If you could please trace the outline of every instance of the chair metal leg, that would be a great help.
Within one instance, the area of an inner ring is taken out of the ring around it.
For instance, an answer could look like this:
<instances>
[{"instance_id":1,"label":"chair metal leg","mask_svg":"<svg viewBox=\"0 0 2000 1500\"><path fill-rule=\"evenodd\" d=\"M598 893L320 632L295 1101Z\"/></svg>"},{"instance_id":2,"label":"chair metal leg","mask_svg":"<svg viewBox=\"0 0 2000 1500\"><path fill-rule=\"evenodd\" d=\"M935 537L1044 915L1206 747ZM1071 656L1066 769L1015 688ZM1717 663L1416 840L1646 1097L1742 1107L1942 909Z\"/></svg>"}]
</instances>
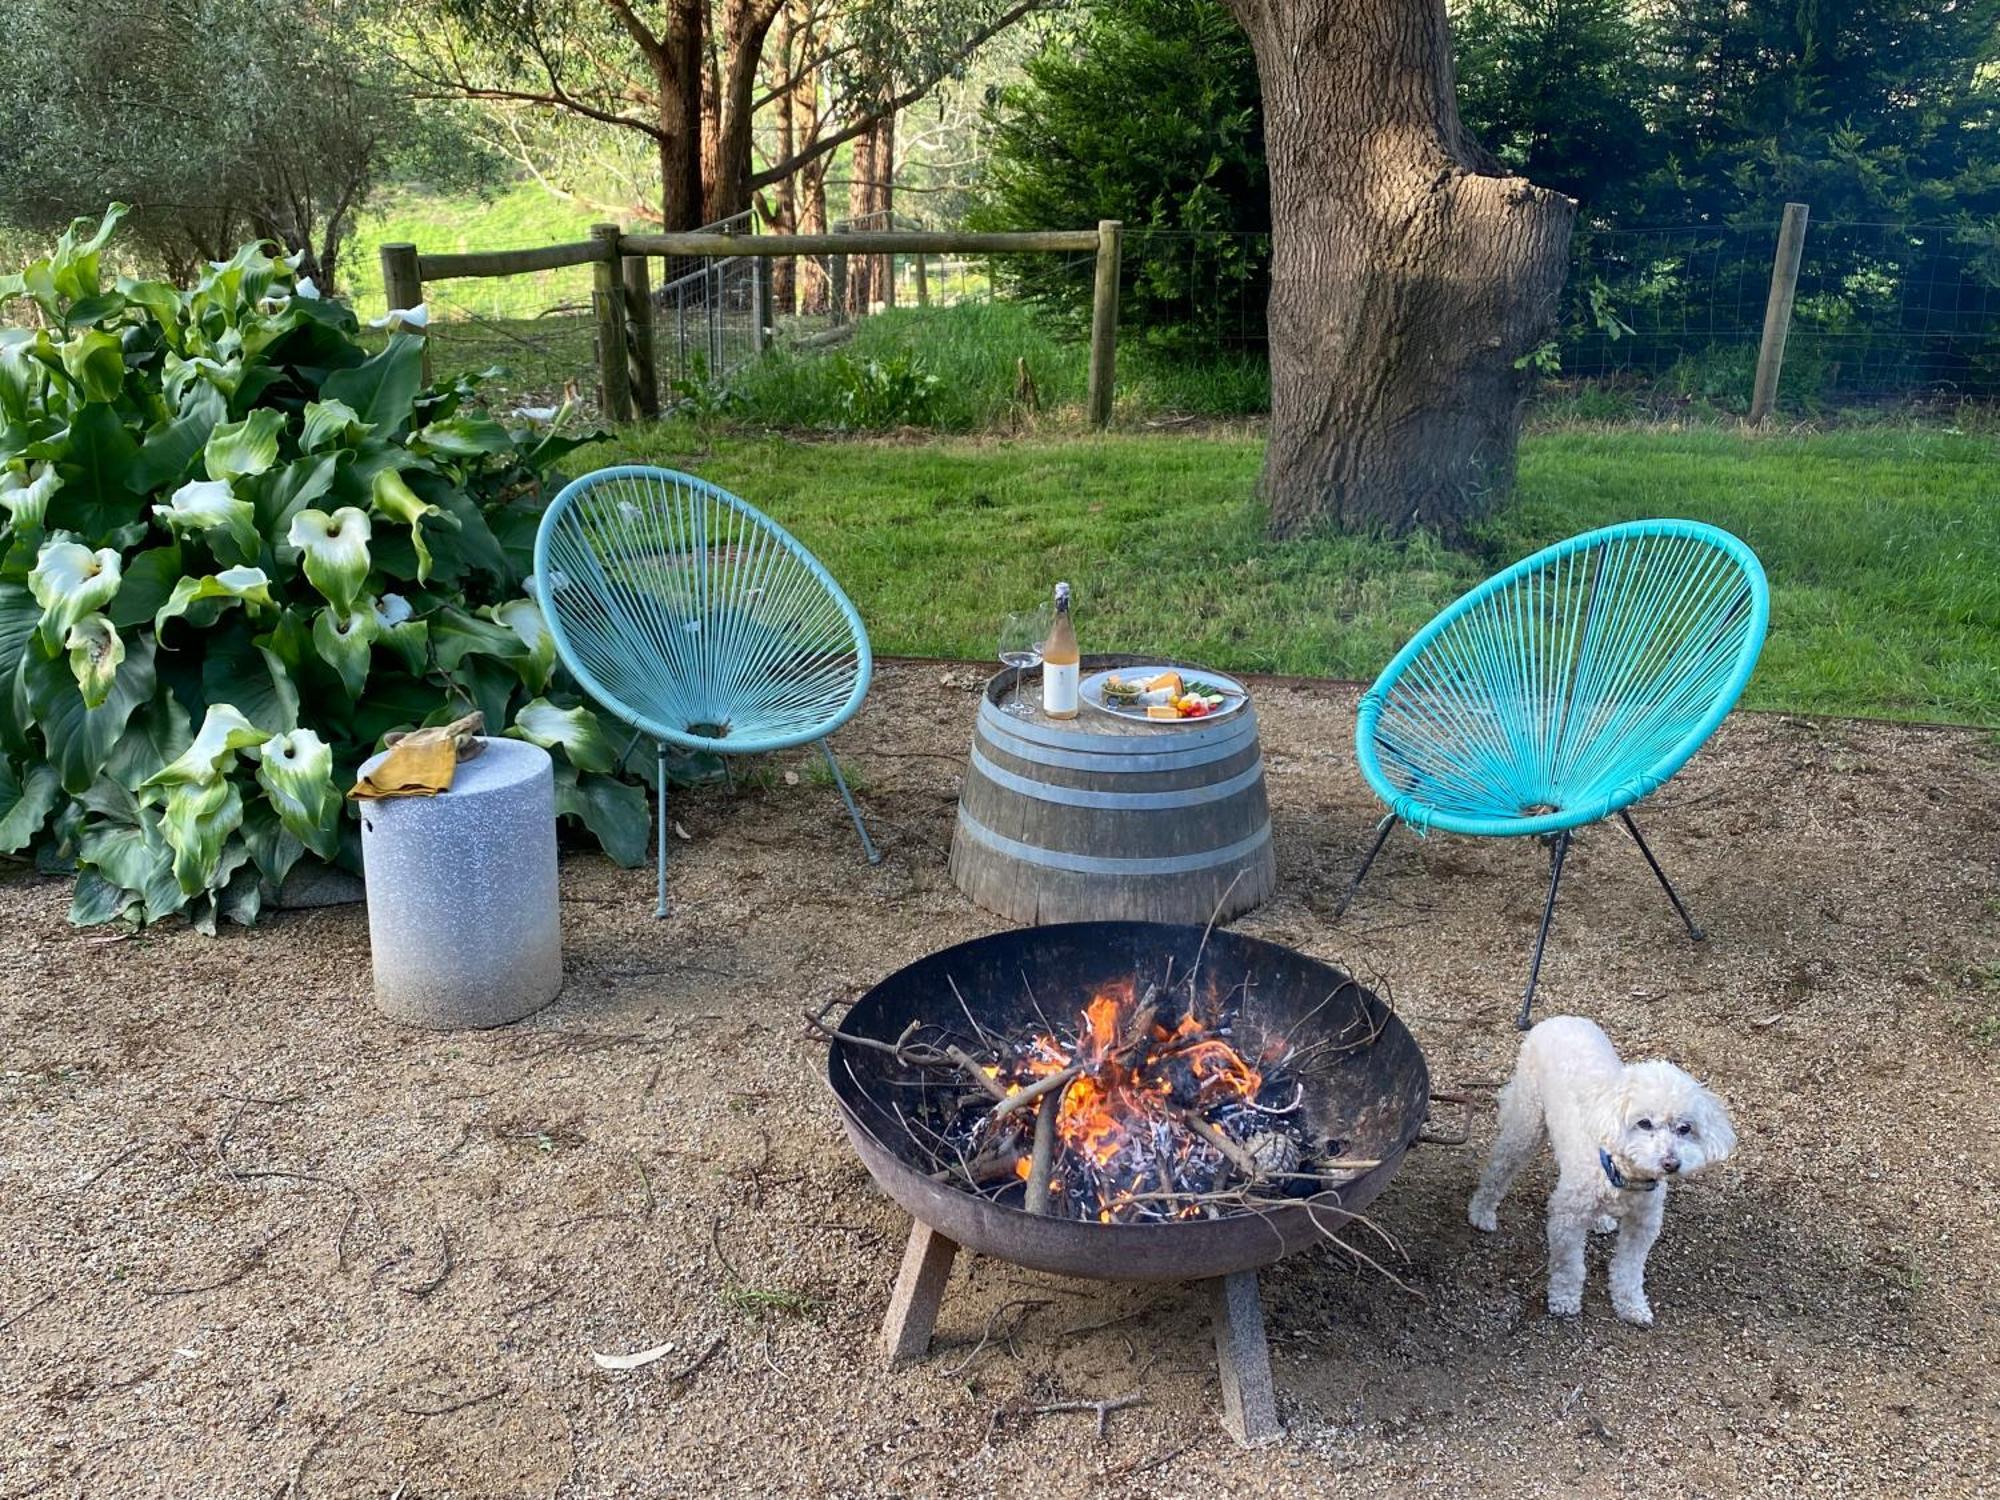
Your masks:
<instances>
[{"instance_id":1,"label":"chair metal leg","mask_svg":"<svg viewBox=\"0 0 2000 1500\"><path fill-rule=\"evenodd\" d=\"M1705 932L1694 920L1640 832L1635 822L1626 810L1621 809L1619 816L1685 925L1691 939L1698 942L1705 940Z\"/></svg>"},{"instance_id":2,"label":"chair metal leg","mask_svg":"<svg viewBox=\"0 0 2000 1500\"><path fill-rule=\"evenodd\" d=\"M859 835L867 861L871 865L879 863L881 856L868 833L860 811L847 785L828 741L822 738L819 743L835 784Z\"/></svg>"},{"instance_id":3,"label":"chair metal leg","mask_svg":"<svg viewBox=\"0 0 2000 1500\"><path fill-rule=\"evenodd\" d=\"M1338 922L1348 908L1358 891L1365 877L1397 822L1393 813L1381 819L1375 840L1357 870L1347 890L1333 913L1332 922Z\"/></svg>"},{"instance_id":4,"label":"chair metal leg","mask_svg":"<svg viewBox=\"0 0 2000 1500\"><path fill-rule=\"evenodd\" d=\"M1551 873L1547 898L1533 953L1530 972L1516 1024L1519 1031L1528 1031L1531 1021L1531 1009L1543 959L1544 949L1552 922L1562 870L1571 838L1571 831L1565 830L1559 834L1551 852Z\"/></svg>"},{"instance_id":5,"label":"chair metal leg","mask_svg":"<svg viewBox=\"0 0 2000 1500\"><path fill-rule=\"evenodd\" d=\"M657 779L656 792L657 814L657 895L656 918L666 918L669 914L667 895L667 869L669 826L667 805L668 783L668 747L663 740L657 744Z\"/></svg>"}]
</instances>

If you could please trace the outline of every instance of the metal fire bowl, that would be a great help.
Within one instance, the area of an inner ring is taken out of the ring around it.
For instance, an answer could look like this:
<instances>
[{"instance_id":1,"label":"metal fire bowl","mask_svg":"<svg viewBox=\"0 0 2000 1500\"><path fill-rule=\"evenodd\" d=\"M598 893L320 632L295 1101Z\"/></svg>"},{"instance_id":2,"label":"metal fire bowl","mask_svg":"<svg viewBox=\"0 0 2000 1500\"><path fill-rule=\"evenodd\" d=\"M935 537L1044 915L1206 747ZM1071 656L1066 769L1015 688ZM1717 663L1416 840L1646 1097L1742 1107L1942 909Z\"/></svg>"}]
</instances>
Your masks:
<instances>
[{"instance_id":1,"label":"metal fire bowl","mask_svg":"<svg viewBox=\"0 0 2000 1500\"><path fill-rule=\"evenodd\" d=\"M829 1048L828 1076L849 1138L877 1184L912 1216L961 1246L1040 1270L1100 1279L1170 1281L1222 1276L1268 1265L1336 1231L1385 1188L1428 1117L1428 1065L1413 1037L1381 1000L1342 971L1275 943L1214 930L1201 954L1199 982L1205 994L1218 996L1249 980L1236 1028L1239 1042L1296 1027L1292 1040L1302 1048L1346 1030L1350 1040L1376 1032L1373 1044L1313 1067L1305 1105L1311 1130L1343 1141L1343 1155L1381 1163L1340 1189L1278 1208L1217 1219L1150 1224L1111 1224L1033 1215L930 1178L930 1161L891 1106L905 1072L885 1053L836 1041ZM850 1009L840 1027L854 1035L893 1042L914 1018L964 1035L968 1027L951 985L990 1031L1011 1032L1037 1018L1030 992L1052 1020L1067 1026L1097 989L1121 979L1160 980L1171 958L1175 976L1185 974L1203 946L1201 926L1122 921L1048 925L995 934L933 953L881 981Z\"/></svg>"}]
</instances>

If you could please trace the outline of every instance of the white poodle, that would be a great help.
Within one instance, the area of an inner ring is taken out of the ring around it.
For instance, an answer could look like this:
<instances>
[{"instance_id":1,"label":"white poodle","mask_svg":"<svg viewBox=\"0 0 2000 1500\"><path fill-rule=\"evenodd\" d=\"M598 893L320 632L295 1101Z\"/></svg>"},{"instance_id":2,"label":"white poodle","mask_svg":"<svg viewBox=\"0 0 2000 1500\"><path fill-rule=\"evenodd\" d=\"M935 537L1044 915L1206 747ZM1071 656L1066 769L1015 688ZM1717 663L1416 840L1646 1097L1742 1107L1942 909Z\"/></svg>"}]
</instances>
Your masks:
<instances>
[{"instance_id":1,"label":"white poodle","mask_svg":"<svg viewBox=\"0 0 2000 1500\"><path fill-rule=\"evenodd\" d=\"M1588 1232L1619 1234L1609 1267L1609 1291L1618 1317L1643 1327L1654 1321L1644 1290L1645 1261L1662 1228L1668 1178L1687 1178L1725 1159L1735 1148L1735 1134L1722 1102L1678 1067L1661 1060L1625 1065L1601 1027L1581 1017L1546 1018L1523 1041L1514 1075L1499 1096L1499 1124L1490 1159L1469 1207L1470 1223L1484 1232L1496 1229L1498 1204L1547 1131L1560 1173L1548 1204L1549 1312L1570 1317L1581 1311Z\"/></svg>"}]
</instances>

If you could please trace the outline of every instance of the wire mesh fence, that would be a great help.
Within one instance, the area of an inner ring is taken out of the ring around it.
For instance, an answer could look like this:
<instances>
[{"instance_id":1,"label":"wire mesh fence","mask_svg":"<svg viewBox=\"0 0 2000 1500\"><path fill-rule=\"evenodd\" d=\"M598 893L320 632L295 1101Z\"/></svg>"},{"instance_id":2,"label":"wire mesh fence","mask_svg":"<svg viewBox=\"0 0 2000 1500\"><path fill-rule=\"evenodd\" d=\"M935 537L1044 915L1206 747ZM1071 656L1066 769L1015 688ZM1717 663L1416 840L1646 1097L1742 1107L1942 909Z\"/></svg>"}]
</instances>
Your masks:
<instances>
[{"instance_id":1,"label":"wire mesh fence","mask_svg":"<svg viewBox=\"0 0 2000 1500\"><path fill-rule=\"evenodd\" d=\"M1780 404L1794 411L1868 403L2000 400L2000 226L1825 222L1808 227L1779 390ZM1531 358L1551 398L1643 409L1704 402L1730 412L1748 407L1771 282L1776 223L1578 229L1557 330ZM815 350L843 341L864 318L895 309L1013 300L1034 304L1052 324L1081 335L1088 325L1093 256L1053 252L1002 257L897 254L677 257L652 262L653 343L662 403L671 407L733 385L772 346ZM1269 235L1128 227L1121 262L1121 338L1172 358L1254 357L1268 344ZM596 394L590 268L570 267L503 278L435 283L432 336L441 368L507 367L498 389L528 404L551 405L566 395L587 407ZM833 233L925 227L905 217L878 214L834 223ZM709 228L754 233L748 214Z\"/></svg>"}]
</instances>

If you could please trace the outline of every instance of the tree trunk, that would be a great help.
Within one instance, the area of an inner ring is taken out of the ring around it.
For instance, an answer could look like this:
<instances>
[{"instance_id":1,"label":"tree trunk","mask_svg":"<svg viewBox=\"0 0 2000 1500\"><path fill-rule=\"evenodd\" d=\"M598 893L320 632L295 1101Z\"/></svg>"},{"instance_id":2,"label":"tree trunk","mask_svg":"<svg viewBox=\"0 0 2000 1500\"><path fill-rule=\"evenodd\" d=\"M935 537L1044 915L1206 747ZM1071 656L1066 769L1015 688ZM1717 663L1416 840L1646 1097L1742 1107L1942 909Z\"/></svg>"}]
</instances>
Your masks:
<instances>
[{"instance_id":1,"label":"tree trunk","mask_svg":"<svg viewBox=\"0 0 2000 1500\"><path fill-rule=\"evenodd\" d=\"M653 58L660 121L659 154L661 178L660 220L663 232L695 230L702 225L703 189L702 150L703 128L703 36L706 7L705 0L671 0L668 26L661 40L661 51Z\"/></svg>"},{"instance_id":2,"label":"tree trunk","mask_svg":"<svg viewBox=\"0 0 2000 1500\"><path fill-rule=\"evenodd\" d=\"M1252 40L1262 84L1273 228L1272 288L1269 306L1272 420L1262 484L1276 535L1295 535L1322 526L1400 532L1423 526L1451 535L1506 492L1512 480L1526 374L1518 365L1551 331L1566 270L1574 201L1512 176L1477 145L1458 117L1444 0L1228 0Z\"/></svg>"},{"instance_id":3,"label":"tree trunk","mask_svg":"<svg viewBox=\"0 0 2000 1500\"><path fill-rule=\"evenodd\" d=\"M872 129L856 137L852 144L847 221L850 228L863 231L873 231L881 227L872 217L872 182L874 174L875 135ZM873 256L850 256L847 278L847 311L852 316L865 316L870 308Z\"/></svg>"}]
</instances>

